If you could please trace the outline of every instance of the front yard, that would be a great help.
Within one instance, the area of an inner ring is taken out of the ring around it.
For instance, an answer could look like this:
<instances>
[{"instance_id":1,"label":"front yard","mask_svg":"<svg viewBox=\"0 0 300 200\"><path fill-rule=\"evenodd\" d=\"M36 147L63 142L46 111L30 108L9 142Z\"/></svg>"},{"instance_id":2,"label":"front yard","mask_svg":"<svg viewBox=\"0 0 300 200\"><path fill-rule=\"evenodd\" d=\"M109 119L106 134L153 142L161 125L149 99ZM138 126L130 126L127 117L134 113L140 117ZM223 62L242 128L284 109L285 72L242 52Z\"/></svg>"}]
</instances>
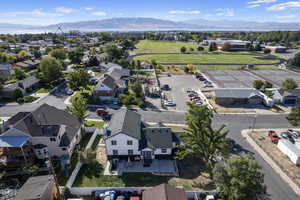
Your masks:
<instances>
[{"instance_id":1,"label":"front yard","mask_svg":"<svg viewBox=\"0 0 300 200\"><path fill-rule=\"evenodd\" d=\"M287 156L286 156L277 148L276 144L273 144L268 136L266 131L259 131L261 132L257 132L249 133L249 136L262 148L264 152L268 154L268 156L272 158L272 159L281 169L285 173L299 186L300 186L300 167L292 163Z\"/></svg>"}]
</instances>

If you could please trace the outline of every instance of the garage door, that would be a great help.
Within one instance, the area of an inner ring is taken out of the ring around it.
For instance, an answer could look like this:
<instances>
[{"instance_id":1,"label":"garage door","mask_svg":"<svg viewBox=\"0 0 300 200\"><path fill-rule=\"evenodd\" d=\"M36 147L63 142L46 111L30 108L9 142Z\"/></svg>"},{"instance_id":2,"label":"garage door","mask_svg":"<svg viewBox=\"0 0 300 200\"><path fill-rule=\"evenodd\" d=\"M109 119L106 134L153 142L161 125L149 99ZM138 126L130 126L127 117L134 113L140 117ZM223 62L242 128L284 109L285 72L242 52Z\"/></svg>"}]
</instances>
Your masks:
<instances>
[{"instance_id":1,"label":"garage door","mask_svg":"<svg viewBox=\"0 0 300 200\"><path fill-rule=\"evenodd\" d=\"M284 104L293 105L291 104L296 104L296 100L294 99L289 99L285 100Z\"/></svg>"}]
</instances>

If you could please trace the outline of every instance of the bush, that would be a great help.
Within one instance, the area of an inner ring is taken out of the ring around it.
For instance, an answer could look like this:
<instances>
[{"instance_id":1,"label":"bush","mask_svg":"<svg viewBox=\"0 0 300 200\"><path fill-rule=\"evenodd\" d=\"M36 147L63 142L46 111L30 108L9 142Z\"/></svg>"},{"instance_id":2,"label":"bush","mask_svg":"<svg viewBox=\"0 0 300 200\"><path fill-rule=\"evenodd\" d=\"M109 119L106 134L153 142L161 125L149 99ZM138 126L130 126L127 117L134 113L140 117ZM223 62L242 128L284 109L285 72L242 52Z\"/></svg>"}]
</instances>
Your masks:
<instances>
[{"instance_id":1,"label":"bush","mask_svg":"<svg viewBox=\"0 0 300 200\"><path fill-rule=\"evenodd\" d=\"M271 49L266 48L263 50L264 54L270 54L271 53Z\"/></svg>"},{"instance_id":2,"label":"bush","mask_svg":"<svg viewBox=\"0 0 300 200\"><path fill-rule=\"evenodd\" d=\"M21 89L18 88L14 90L13 95L14 99L17 100L20 98L23 98L23 91L22 93Z\"/></svg>"},{"instance_id":3,"label":"bush","mask_svg":"<svg viewBox=\"0 0 300 200\"><path fill-rule=\"evenodd\" d=\"M19 98L15 101L18 101L16 102L20 104L24 103L24 99L22 98L23 97Z\"/></svg>"},{"instance_id":4,"label":"bush","mask_svg":"<svg viewBox=\"0 0 300 200\"><path fill-rule=\"evenodd\" d=\"M25 103L29 103L33 102L39 98L37 97L30 96L26 96L24 97L23 98L23 99Z\"/></svg>"}]
</instances>

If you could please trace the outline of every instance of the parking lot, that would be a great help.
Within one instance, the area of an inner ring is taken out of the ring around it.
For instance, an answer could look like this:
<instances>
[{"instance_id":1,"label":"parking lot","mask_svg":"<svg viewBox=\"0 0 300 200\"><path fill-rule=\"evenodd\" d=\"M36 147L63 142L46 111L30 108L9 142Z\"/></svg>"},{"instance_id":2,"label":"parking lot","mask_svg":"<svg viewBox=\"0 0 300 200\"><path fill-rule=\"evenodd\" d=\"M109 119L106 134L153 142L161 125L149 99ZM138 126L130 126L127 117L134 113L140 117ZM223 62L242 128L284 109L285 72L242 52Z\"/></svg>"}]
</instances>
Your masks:
<instances>
[{"instance_id":1,"label":"parking lot","mask_svg":"<svg viewBox=\"0 0 300 200\"><path fill-rule=\"evenodd\" d=\"M174 75L170 77L166 76L163 76L159 78L161 85L163 85L167 84L171 87L171 91L167 91L167 95L176 105L177 106L167 108L170 110L185 111L186 111L187 107L186 103L187 101L188 103L189 99L187 92L188 89L195 90L199 90L202 85L203 84L192 75Z\"/></svg>"},{"instance_id":2,"label":"parking lot","mask_svg":"<svg viewBox=\"0 0 300 200\"><path fill-rule=\"evenodd\" d=\"M222 88L251 88L254 80L266 80L272 83L276 87L280 87L283 81L288 78L293 78L299 85L300 83L300 74L295 72L283 70L213 70L207 69L209 70L201 70L201 74L202 73L216 85L217 87Z\"/></svg>"}]
</instances>

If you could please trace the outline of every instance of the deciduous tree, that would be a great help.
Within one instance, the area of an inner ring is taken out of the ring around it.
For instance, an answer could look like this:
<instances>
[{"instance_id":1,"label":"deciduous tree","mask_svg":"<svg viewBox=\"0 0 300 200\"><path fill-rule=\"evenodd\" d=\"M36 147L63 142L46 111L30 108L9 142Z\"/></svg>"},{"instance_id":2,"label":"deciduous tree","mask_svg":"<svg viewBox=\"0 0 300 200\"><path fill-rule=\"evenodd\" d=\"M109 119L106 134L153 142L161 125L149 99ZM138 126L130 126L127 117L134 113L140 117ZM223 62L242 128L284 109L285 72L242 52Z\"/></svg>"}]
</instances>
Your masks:
<instances>
[{"instance_id":1,"label":"deciduous tree","mask_svg":"<svg viewBox=\"0 0 300 200\"><path fill-rule=\"evenodd\" d=\"M286 79L286 80L282 82L282 89L294 89L298 88L298 85L294 79L290 78L288 79Z\"/></svg>"}]
</instances>

